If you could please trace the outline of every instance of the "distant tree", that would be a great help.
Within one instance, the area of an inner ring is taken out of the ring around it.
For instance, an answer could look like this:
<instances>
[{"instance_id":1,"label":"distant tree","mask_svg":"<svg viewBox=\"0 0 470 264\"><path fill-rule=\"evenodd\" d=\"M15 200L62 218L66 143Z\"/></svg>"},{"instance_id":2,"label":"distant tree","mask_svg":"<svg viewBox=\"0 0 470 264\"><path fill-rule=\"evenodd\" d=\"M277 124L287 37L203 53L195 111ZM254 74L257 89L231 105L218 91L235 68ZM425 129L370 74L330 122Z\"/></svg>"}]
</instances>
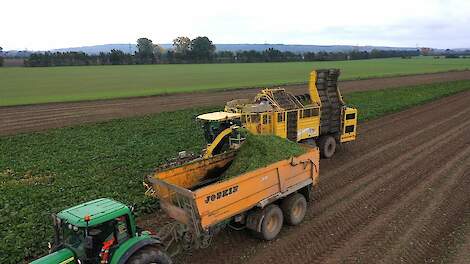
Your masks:
<instances>
[{"instance_id":1,"label":"distant tree","mask_svg":"<svg viewBox=\"0 0 470 264\"><path fill-rule=\"evenodd\" d=\"M110 53L109 59L112 65L118 65L123 64L125 59L125 55L123 51L114 49L112 49Z\"/></svg>"},{"instance_id":2,"label":"distant tree","mask_svg":"<svg viewBox=\"0 0 470 264\"><path fill-rule=\"evenodd\" d=\"M264 56L266 62L278 62L283 60L283 53L279 50L272 48L268 48L263 52L263 56Z\"/></svg>"},{"instance_id":3,"label":"distant tree","mask_svg":"<svg viewBox=\"0 0 470 264\"><path fill-rule=\"evenodd\" d=\"M205 37L197 37L191 41L191 57L197 62L207 62L211 61L215 52L216 47L215 46L209 38Z\"/></svg>"},{"instance_id":4,"label":"distant tree","mask_svg":"<svg viewBox=\"0 0 470 264\"><path fill-rule=\"evenodd\" d=\"M110 62L109 53L100 52L98 56L98 64L105 65L109 64Z\"/></svg>"},{"instance_id":5,"label":"distant tree","mask_svg":"<svg viewBox=\"0 0 470 264\"><path fill-rule=\"evenodd\" d=\"M235 62L235 54L231 51L220 51L215 54L216 60L216 62L221 63L230 63Z\"/></svg>"},{"instance_id":6,"label":"distant tree","mask_svg":"<svg viewBox=\"0 0 470 264\"><path fill-rule=\"evenodd\" d=\"M140 64L141 63L146 64L153 63L155 59L154 54L155 47L151 39L145 38L139 38L137 41L137 47L138 51L136 52L136 56L138 59Z\"/></svg>"},{"instance_id":7,"label":"distant tree","mask_svg":"<svg viewBox=\"0 0 470 264\"><path fill-rule=\"evenodd\" d=\"M3 55L3 49L4 48L0 47L0 67L4 66L3 65L4 60Z\"/></svg>"},{"instance_id":8,"label":"distant tree","mask_svg":"<svg viewBox=\"0 0 470 264\"><path fill-rule=\"evenodd\" d=\"M152 63L160 63L161 61L162 55L164 54L165 50L164 48L156 44L154 44L153 47L153 58Z\"/></svg>"},{"instance_id":9,"label":"distant tree","mask_svg":"<svg viewBox=\"0 0 470 264\"><path fill-rule=\"evenodd\" d=\"M189 54L189 53L191 46L191 42L190 38L183 36L182 36L175 38L173 41L173 46L175 50L176 53L181 53L179 54L185 55Z\"/></svg>"}]
</instances>

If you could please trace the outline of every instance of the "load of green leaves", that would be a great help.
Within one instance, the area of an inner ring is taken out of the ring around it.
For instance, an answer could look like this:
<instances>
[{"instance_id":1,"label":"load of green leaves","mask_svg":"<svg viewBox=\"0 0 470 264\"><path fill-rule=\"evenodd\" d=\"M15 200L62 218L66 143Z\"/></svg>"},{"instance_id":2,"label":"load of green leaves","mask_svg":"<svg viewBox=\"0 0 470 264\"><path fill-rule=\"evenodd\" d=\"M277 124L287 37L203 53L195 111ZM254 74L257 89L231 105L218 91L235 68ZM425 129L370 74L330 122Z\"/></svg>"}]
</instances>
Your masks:
<instances>
[{"instance_id":1,"label":"load of green leaves","mask_svg":"<svg viewBox=\"0 0 470 264\"><path fill-rule=\"evenodd\" d=\"M240 148L235 158L229 168L221 176L220 180L226 180L256 169L264 167L276 162L304 154L306 150L298 144L296 143L280 137L271 135L255 135L245 131L246 139Z\"/></svg>"}]
</instances>

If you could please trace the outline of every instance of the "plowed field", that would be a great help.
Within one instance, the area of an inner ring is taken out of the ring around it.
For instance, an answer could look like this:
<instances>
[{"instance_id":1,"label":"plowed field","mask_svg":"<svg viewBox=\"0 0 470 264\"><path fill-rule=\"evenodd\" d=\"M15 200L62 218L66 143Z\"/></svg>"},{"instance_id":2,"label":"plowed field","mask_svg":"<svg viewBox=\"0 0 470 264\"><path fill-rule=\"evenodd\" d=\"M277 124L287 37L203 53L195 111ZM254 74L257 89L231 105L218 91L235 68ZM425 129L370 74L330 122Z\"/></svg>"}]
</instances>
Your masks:
<instances>
[{"instance_id":1,"label":"plowed field","mask_svg":"<svg viewBox=\"0 0 470 264\"><path fill-rule=\"evenodd\" d=\"M19 106L0 107L0 135L5 135L43 130L85 123L90 123L125 117L138 116L166 111L171 111L195 107L219 105L224 105L226 101L238 98L252 98L258 92L259 88L244 89L214 92L188 93L136 98L90 101L71 103L55 103ZM412 85L425 84L458 80L470 80L470 71L460 71L452 72L417 75L413 76L395 77L341 82L339 86L343 93L372 90ZM306 85L293 85L285 87L295 94L308 93Z\"/></svg>"}]
</instances>

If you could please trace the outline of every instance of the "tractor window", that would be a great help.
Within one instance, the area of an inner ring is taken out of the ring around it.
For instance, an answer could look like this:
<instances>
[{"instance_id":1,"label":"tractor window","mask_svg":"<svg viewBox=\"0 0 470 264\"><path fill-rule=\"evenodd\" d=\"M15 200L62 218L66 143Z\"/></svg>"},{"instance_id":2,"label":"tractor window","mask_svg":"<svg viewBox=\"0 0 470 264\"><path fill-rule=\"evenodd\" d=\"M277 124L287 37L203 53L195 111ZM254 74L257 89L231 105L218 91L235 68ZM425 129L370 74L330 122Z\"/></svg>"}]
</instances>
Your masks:
<instances>
[{"instance_id":1,"label":"tractor window","mask_svg":"<svg viewBox=\"0 0 470 264\"><path fill-rule=\"evenodd\" d=\"M126 240L130 237L130 231L128 223L128 216L126 215L119 217L116 218L116 226L118 242L121 243Z\"/></svg>"},{"instance_id":2,"label":"tractor window","mask_svg":"<svg viewBox=\"0 0 470 264\"><path fill-rule=\"evenodd\" d=\"M88 234L94 237L94 243L97 248L101 248L102 247L104 242L109 241L113 239L115 239L115 221L112 220L91 228L89 228Z\"/></svg>"},{"instance_id":3,"label":"tractor window","mask_svg":"<svg viewBox=\"0 0 470 264\"><path fill-rule=\"evenodd\" d=\"M82 243L84 238L84 230L82 229L73 228L71 225L65 224L64 224L62 228L61 228L63 232L63 241L64 245L69 246L74 248L78 248Z\"/></svg>"}]
</instances>

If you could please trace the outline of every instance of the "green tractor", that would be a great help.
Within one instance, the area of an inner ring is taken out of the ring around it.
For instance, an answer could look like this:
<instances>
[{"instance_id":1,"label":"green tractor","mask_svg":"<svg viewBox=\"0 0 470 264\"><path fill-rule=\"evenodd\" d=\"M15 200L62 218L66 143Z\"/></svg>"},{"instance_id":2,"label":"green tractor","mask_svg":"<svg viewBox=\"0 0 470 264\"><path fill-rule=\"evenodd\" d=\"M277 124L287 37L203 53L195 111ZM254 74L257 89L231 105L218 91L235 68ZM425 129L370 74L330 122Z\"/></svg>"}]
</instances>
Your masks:
<instances>
[{"instance_id":1,"label":"green tractor","mask_svg":"<svg viewBox=\"0 0 470 264\"><path fill-rule=\"evenodd\" d=\"M153 236L149 232L139 230L136 226L135 219L131 209L123 204L108 198L103 198L81 204L62 211L53 217L55 235L54 242L50 247L50 254L32 262L34 264L64 264L68 263L87 264L103 263L118 264L145 264L152 263L165 264L172 263L170 258L161 248L161 243L159 239Z\"/></svg>"}]
</instances>

